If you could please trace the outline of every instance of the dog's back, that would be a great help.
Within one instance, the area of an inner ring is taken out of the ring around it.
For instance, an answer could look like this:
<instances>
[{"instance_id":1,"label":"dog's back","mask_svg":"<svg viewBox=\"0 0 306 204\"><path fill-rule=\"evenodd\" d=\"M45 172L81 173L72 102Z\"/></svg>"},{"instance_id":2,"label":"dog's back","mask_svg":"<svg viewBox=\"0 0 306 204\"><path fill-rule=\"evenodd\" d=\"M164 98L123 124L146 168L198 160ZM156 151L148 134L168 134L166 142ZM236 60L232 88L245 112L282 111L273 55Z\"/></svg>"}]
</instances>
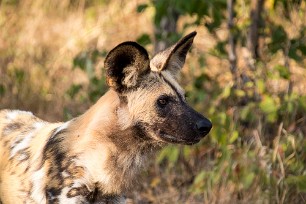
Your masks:
<instances>
[{"instance_id":1,"label":"dog's back","mask_svg":"<svg viewBox=\"0 0 306 204\"><path fill-rule=\"evenodd\" d=\"M50 134L48 133L61 124L51 124L43 121L33 115L32 113L23 111L11 110L2 110L0 113L0 188L0 196L2 203L21 203L26 199L30 204L31 200L31 196L26 189L31 189L30 185L34 183L29 179L33 179L33 173L39 166L41 162L43 144L45 144ZM41 184L45 181L42 180L38 180ZM9 197L3 195L16 195Z\"/></svg>"}]
</instances>

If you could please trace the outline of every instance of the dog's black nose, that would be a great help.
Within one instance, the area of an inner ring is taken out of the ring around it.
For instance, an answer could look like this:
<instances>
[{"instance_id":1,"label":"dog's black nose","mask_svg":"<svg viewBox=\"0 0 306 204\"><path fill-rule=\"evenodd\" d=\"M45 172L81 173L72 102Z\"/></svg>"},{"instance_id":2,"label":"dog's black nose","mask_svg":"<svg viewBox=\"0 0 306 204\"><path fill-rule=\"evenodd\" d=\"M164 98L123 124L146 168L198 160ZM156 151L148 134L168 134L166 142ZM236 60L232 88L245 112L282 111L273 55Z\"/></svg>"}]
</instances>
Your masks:
<instances>
[{"instance_id":1,"label":"dog's black nose","mask_svg":"<svg viewBox=\"0 0 306 204\"><path fill-rule=\"evenodd\" d=\"M201 133L202 134L208 134L212 127L212 124L208 119L204 118L206 119L202 119L196 122L196 127L197 131Z\"/></svg>"}]
</instances>

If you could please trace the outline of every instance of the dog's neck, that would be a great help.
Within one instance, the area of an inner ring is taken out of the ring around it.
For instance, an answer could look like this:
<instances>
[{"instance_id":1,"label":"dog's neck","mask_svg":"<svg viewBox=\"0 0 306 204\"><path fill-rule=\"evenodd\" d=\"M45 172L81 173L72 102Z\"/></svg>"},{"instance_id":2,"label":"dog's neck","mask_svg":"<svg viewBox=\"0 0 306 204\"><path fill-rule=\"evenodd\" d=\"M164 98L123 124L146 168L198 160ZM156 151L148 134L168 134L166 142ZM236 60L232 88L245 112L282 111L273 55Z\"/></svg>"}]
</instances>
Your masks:
<instances>
[{"instance_id":1,"label":"dog's neck","mask_svg":"<svg viewBox=\"0 0 306 204\"><path fill-rule=\"evenodd\" d=\"M69 130L76 134L70 134L72 138L68 138L72 142L70 150L74 152L73 155L81 155L83 161L85 161L83 165L88 169L92 177L97 179L96 182L101 190L109 194L116 194L121 193L133 183L137 174L143 167L146 163L147 157L156 152L160 145L146 135L143 129L137 125L122 126L121 124L124 117L120 111L120 100L116 92L110 90L92 107L82 115L71 122Z\"/></svg>"}]
</instances>

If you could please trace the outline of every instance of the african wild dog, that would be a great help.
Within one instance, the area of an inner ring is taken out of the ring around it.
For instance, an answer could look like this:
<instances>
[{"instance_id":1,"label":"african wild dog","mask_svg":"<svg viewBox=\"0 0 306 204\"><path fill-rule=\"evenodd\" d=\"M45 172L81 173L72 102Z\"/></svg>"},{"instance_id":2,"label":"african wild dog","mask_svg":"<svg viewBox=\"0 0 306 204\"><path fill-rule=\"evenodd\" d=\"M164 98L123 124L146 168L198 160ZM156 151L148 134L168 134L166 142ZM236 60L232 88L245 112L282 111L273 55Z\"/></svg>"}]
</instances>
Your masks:
<instances>
[{"instance_id":1,"label":"african wild dog","mask_svg":"<svg viewBox=\"0 0 306 204\"><path fill-rule=\"evenodd\" d=\"M175 143L191 145L196 143L209 132L212 126L209 120L204 117L187 105L183 90L176 81L177 74L183 66L187 53L197 32L193 32L183 38L171 47L158 54L150 61L146 50L135 42L124 42L111 50L105 60L106 76L108 84L111 88L98 102L82 115L65 123L50 123L40 120L29 112L5 110L0 112L0 203L7 204L32 203L120 203L125 201L121 195L137 180L136 175L142 168L147 158L163 145L169 143Z\"/></svg>"}]
</instances>

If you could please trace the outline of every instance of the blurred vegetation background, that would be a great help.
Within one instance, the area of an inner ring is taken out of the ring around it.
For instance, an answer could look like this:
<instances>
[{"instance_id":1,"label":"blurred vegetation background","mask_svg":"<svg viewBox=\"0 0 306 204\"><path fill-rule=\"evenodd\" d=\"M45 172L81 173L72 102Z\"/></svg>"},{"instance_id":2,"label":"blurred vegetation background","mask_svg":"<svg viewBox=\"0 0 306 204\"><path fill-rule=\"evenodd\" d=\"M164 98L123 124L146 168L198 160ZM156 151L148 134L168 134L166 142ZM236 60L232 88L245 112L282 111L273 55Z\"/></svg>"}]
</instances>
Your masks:
<instances>
[{"instance_id":1,"label":"blurred vegetation background","mask_svg":"<svg viewBox=\"0 0 306 204\"><path fill-rule=\"evenodd\" d=\"M181 82L187 91L189 103L212 120L214 126L209 136L194 146L183 146L171 145L161 151L156 160L151 162L149 172L144 172L142 180L128 196L136 203L306 203L306 112L306 0L168 0L73 0L0 0L0 108L22 109L31 111L43 119L50 121L67 120L84 112L107 90L104 80L103 61L108 51L122 41L133 40L146 47L152 55L156 52L163 49L190 31L196 30L198 33L182 74Z\"/></svg>"}]
</instances>

